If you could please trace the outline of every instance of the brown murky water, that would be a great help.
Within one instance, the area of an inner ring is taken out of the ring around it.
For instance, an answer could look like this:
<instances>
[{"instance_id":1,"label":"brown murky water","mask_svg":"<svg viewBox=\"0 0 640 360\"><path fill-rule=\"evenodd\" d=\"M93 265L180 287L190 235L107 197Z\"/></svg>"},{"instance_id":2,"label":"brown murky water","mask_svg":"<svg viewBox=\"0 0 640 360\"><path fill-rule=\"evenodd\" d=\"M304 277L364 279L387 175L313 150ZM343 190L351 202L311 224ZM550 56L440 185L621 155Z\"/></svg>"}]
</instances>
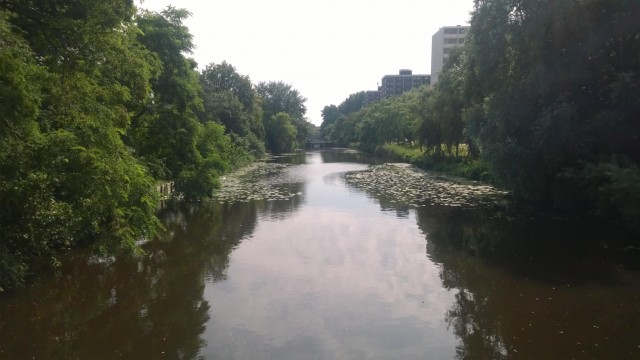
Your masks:
<instances>
[{"instance_id":1,"label":"brown murky water","mask_svg":"<svg viewBox=\"0 0 640 360\"><path fill-rule=\"evenodd\" d=\"M282 165L265 165L255 177L225 180L229 190L214 202L167 204L159 213L168 231L158 240L144 244L146 255L140 259L99 259L82 252L72 253L59 275L44 277L28 289L0 295L0 359L454 359L640 359L640 275L637 249L602 245L603 240L618 236L613 230L558 221L497 217L498 208L461 206L469 201L425 201L411 190L407 199L397 190L367 185L358 171L369 169L362 154L329 151L308 153L276 160Z\"/></svg>"}]
</instances>

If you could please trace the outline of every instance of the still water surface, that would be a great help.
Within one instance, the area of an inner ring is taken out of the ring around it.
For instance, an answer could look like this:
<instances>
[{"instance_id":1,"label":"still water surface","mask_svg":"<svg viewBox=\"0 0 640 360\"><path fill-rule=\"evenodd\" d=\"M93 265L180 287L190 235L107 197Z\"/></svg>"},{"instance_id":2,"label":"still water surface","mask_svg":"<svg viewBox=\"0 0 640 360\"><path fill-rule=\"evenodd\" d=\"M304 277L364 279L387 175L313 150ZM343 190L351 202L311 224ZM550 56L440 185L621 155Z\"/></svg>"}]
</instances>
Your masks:
<instances>
[{"instance_id":1,"label":"still water surface","mask_svg":"<svg viewBox=\"0 0 640 360\"><path fill-rule=\"evenodd\" d=\"M368 169L362 154L328 151L302 154L277 160L290 165L262 180L289 197L281 200L264 199L167 204L158 213L168 230L158 240L145 244L146 256L140 259L98 259L81 252L73 253L59 275L41 278L32 288L0 296L0 359L195 359L572 359L640 359L640 279L636 251L602 247L602 240L616 235L609 229L581 226L566 221L510 220L495 216L497 210L468 209L403 204L386 195L348 185L345 173Z\"/></svg>"}]
</instances>

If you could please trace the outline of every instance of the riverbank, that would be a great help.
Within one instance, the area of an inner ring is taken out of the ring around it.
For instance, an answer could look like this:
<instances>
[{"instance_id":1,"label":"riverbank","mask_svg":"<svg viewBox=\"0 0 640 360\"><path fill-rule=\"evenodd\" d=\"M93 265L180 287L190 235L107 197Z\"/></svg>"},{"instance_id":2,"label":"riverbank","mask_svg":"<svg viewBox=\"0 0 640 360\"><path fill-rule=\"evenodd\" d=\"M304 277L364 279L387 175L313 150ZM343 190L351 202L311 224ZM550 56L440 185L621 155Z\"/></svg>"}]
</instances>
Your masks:
<instances>
[{"instance_id":1,"label":"riverbank","mask_svg":"<svg viewBox=\"0 0 640 360\"><path fill-rule=\"evenodd\" d=\"M458 152L454 149L443 149L440 154L426 152L419 146L403 145L391 143L387 143L373 151L374 155L390 161L397 161L409 163L421 169L458 177L475 181L481 181L501 189L506 190L497 180L493 169L487 162L469 157L465 146L461 145ZM517 209L517 213L524 212L533 217L539 216L552 218L556 217L576 219L599 223L606 226L614 226L623 229L626 233L624 243L631 243L636 244L640 231L633 221L628 220L634 216L632 211L626 210L627 215L620 214L612 210L608 212L597 211L579 207L565 208L558 204L549 202L533 202L525 199L517 194L513 194L511 207ZM609 242L619 242L619 239L613 239Z\"/></svg>"},{"instance_id":2,"label":"riverbank","mask_svg":"<svg viewBox=\"0 0 640 360\"><path fill-rule=\"evenodd\" d=\"M394 161L399 161L409 163L422 169L434 171L471 180L487 182L493 185L497 185L489 164L480 160L474 160L467 156L466 147L460 147L457 157L455 154L450 155L446 153L439 154L425 152L421 146L401 145L391 143L387 143L375 150L375 155Z\"/></svg>"}]
</instances>

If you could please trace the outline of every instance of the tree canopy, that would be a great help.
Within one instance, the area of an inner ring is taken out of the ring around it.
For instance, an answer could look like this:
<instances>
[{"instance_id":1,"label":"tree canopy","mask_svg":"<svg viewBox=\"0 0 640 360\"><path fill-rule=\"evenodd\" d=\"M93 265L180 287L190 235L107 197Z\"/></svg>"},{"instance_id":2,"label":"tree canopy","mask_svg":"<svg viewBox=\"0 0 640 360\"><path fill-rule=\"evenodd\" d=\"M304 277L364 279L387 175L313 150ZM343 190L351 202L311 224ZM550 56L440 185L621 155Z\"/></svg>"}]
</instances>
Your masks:
<instances>
[{"instance_id":1,"label":"tree canopy","mask_svg":"<svg viewBox=\"0 0 640 360\"><path fill-rule=\"evenodd\" d=\"M439 81L435 86L382 101L361 110L345 114L334 104L323 109L323 135L343 145L353 143L366 150L374 151L386 142L403 137L404 130L413 126L413 136L429 150L425 156L441 154L445 148L450 152L465 143L467 150L464 155L488 164L495 181L513 192L514 198L550 208L587 212L594 215L621 220L629 227L640 231L640 145L640 122L637 115L640 109L640 23L636 20L640 14L640 3L633 1L599 0L579 1L476 0L465 45L451 53Z\"/></svg>"},{"instance_id":2,"label":"tree canopy","mask_svg":"<svg viewBox=\"0 0 640 360\"><path fill-rule=\"evenodd\" d=\"M221 173L263 154L265 135L261 98L247 76L239 75L229 63L211 64L199 73L195 61L187 56L194 50L193 37L184 22L190 14L187 10L169 7L160 12L138 11L131 0L82 1L78 0L26 1L0 1L0 214L0 290L20 285L40 267L55 267L59 262L57 254L75 246L88 245L101 254L133 254L140 251L137 241L153 237L160 224L155 215L158 197L155 188L159 181L174 181L177 196L187 200L206 198L215 191ZM292 124L304 118L304 98L289 86L282 95L292 95ZM285 135L297 134L285 125Z\"/></svg>"},{"instance_id":3,"label":"tree canopy","mask_svg":"<svg viewBox=\"0 0 640 360\"><path fill-rule=\"evenodd\" d=\"M238 73L234 67L226 62L219 64L212 63L206 66L200 75L200 79L203 89L204 111L201 116L201 121L215 121L224 126L226 134L232 134L248 139L250 148L258 155L264 154L264 145L265 131L262 119L262 110L260 98L249 77Z\"/></svg>"},{"instance_id":4,"label":"tree canopy","mask_svg":"<svg viewBox=\"0 0 640 360\"><path fill-rule=\"evenodd\" d=\"M313 132L314 128L312 124L305 119L306 109L305 103L306 99L294 88L290 85L280 81L276 82L262 82L257 85L256 89L262 100L263 116L263 121L267 136L267 145L273 152L280 152L284 149L295 150L298 146L302 146ZM291 148L288 143L288 136L284 137L287 139L286 143L279 143L283 140L277 132L288 128L288 126L282 127L282 123L288 122L292 124L294 129L294 141ZM288 120L284 117L280 114L288 114ZM277 126L277 128L270 128L270 126Z\"/></svg>"},{"instance_id":5,"label":"tree canopy","mask_svg":"<svg viewBox=\"0 0 640 360\"><path fill-rule=\"evenodd\" d=\"M137 69L138 61L128 59L145 53L135 42L136 28L132 21L133 8L116 1L97 4L76 1L4 3L0 11L0 86L4 91L0 101L3 117L0 133L0 239L0 288L20 284L32 271L32 258L47 259L54 266L56 252L81 244L90 244L99 252L129 252L136 249L135 241L141 237L153 235L158 223L154 216L156 195L153 190L153 180L144 166L124 144L121 138L130 124L132 104L149 95L150 70L145 66Z\"/></svg>"},{"instance_id":6,"label":"tree canopy","mask_svg":"<svg viewBox=\"0 0 640 360\"><path fill-rule=\"evenodd\" d=\"M640 123L637 116L640 105L638 89L640 82L640 27L635 19L640 13L640 2L606 0L549 2L503 1L476 1L460 76L464 80L465 118L469 135L481 151L482 157L494 165L499 181L513 190L517 197L567 208L589 208L597 212L618 213L626 218L640 215L629 209L640 205L637 189L640 185L638 138L640 134Z\"/></svg>"}]
</instances>

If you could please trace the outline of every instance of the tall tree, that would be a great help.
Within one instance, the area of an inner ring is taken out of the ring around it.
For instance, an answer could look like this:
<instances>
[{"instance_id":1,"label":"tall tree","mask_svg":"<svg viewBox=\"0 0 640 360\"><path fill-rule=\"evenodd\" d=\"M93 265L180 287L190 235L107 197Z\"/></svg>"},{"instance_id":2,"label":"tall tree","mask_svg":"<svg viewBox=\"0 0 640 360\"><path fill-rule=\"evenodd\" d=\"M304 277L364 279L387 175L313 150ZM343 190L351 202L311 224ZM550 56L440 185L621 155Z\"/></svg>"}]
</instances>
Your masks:
<instances>
[{"instance_id":1,"label":"tall tree","mask_svg":"<svg viewBox=\"0 0 640 360\"><path fill-rule=\"evenodd\" d=\"M348 115L357 112L363 108L364 92L359 92L350 95L341 103L337 106L335 105L326 106L322 111L322 115L323 121L321 125L321 129L324 137L344 146L348 146L352 142L356 142L355 127L353 121L349 121Z\"/></svg>"},{"instance_id":2,"label":"tall tree","mask_svg":"<svg viewBox=\"0 0 640 360\"><path fill-rule=\"evenodd\" d=\"M273 81L269 82L260 82L256 87L257 92L261 96L263 104L264 118L269 119L273 116L281 112L289 114L293 118L303 118L306 113L305 98L300 94L298 90L293 88L292 86L281 81Z\"/></svg>"},{"instance_id":3,"label":"tall tree","mask_svg":"<svg viewBox=\"0 0 640 360\"><path fill-rule=\"evenodd\" d=\"M361 110L363 107L365 94L364 90L350 95L339 105L338 104L338 109L341 113L346 115Z\"/></svg>"},{"instance_id":4,"label":"tall tree","mask_svg":"<svg viewBox=\"0 0 640 360\"><path fill-rule=\"evenodd\" d=\"M586 1L528 1L499 0L495 1L476 1L472 18L465 63L465 96L471 101L465 112L469 131L480 146L484 157L494 165L498 178L518 196L530 200L570 207L598 209L603 212L639 218L637 212L628 210L640 203L640 196L635 196L639 177L640 149L637 145L640 131L637 115L640 108L640 41L640 24L635 20L640 14L640 4L636 1L598 0Z\"/></svg>"},{"instance_id":5,"label":"tall tree","mask_svg":"<svg viewBox=\"0 0 640 360\"><path fill-rule=\"evenodd\" d=\"M434 91L431 93L432 97L426 104L427 108L422 111L425 123L423 129L426 133L425 143L436 147L438 152L441 150L440 145L447 145L449 150L455 149L457 156L460 143L465 142L463 112L464 104L463 94L464 78L462 65L464 53L460 48L455 48L450 53L438 82L435 86ZM430 130L434 134L429 134Z\"/></svg>"},{"instance_id":6,"label":"tall tree","mask_svg":"<svg viewBox=\"0 0 640 360\"><path fill-rule=\"evenodd\" d=\"M191 14L187 11L169 6L160 13L145 11L141 12L137 19L141 32L139 40L155 57L161 66L161 70L156 78L152 79L152 94L147 105L128 134L131 144L154 172L155 177L170 180L176 180L176 190L189 199L211 196L213 191L218 185L217 176L228 168L230 159L229 140L222 132L220 125L200 122L197 116L203 109L201 96L202 92L195 61L186 57L193 49L192 36L183 22ZM220 142L219 146L206 145L213 140Z\"/></svg>"},{"instance_id":7,"label":"tall tree","mask_svg":"<svg viewBox=\"0 0 640 360\"><path fill-rule=\"evenodd\" d=\"M285 153L294 151L298 145L296 140L297 136L296 129L293 123L293 121L290 115L284 112L280 112L269 119L266 127L267 129L267 146L275 153Z\"/></svg>"},{"instance_id":8,"label":"tall tree","mask_svg":"<svg viewBox=\"0 0 640 360\"><path fill-rule=\"evenodd\" d=\"M257 85L256 90L262 99L263 113L263 117L267 134L274 132L268 128L274 116L280 113L284 113L288 114L296 131L296 136L298 145L302 145L313 131L313 125L308 122L305 118L306 108L305 104L306 98L302 97L299 92L290 85L280 81L278 82L262 82Z\"/></svg>"},{"instance_id":9,"label":"tall tree","mask_svg":"<svg viewBox=\"0 0 640 360\"><path fill-rule=\"evenodd\" d=\"M245 139L249 144L250 149L257 155L261 155L264 151L263 141L265 136L264 126L262 120L262 111L259 98L248 76L240 75L232 65L225 62L219 64L212 63L206 66L199 77L203 88L204 111L201 115L201 121L213 120L225 126L226 133L236 135Z\"/></svg>"},{"instance_id":10,"label":"tall tree","mask_svg":"<svg viewBox=\"0 0 640 360\"><path fill-rule=\"evenodd\" d=\"M31 271L34 259L56 265L56 252L80 244L92 244L96 250L105 252L130 251L137 249L135 242L139 237L152 234L156 226L153 182L146 170L123 144L121 136L129 126L133 101L147 97L149 68L136 59L145 51L135 43L136 28L131 19L134 9L130 2L111 1L93 2L67 0L52 2L29 1L0 3L0 70L0 88L4 89L0 102L4 118L0 129L0 238L0 287L19 285Z\"/></svg>"}]
</instances>

